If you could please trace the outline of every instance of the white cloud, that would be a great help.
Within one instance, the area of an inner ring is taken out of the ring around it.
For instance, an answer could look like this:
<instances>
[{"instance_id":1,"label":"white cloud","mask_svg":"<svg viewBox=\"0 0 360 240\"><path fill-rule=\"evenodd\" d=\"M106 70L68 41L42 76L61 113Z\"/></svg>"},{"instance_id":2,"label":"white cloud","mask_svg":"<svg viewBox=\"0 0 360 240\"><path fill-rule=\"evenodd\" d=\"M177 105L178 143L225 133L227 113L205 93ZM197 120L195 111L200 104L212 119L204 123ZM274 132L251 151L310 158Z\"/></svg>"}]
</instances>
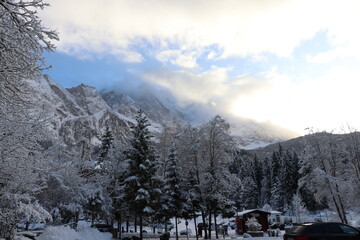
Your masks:
<instances>
[{"instance_id":1,"label":"white cloud","mask_svg":"<svg viewBox=\"0 0 360 240\"><path fill-rule=\"evenodd\" d=\"M215 58L217 54L215 51L212 51L208 54L207 59L211 60L214 59L215 59Z\"/></svg>"},{"instance_id":2,"label":"white cloud","mask_svg":"<svg viewBox=\"0 0 360 240\"><path fill-rule=\"evenodd\" d=\"M61 32L61 40L57 49L77 56L84 51L95 53L110 52L114 54L125 52L129 47L141 45L141 41L145 40L155 48L155 54L168 50L170 46L176 45L180 50L196 50L215 45L220 49L223 58L236 55L245 56L267 52L280 56L290 56L294 48L304 40L312 38L318 31L327 29L333 42L338 45L349 41L358 43L359 37L353 38L354 32L359 32L357 25L360 21L359 8L359 2L355 0L337 1L331 1L321 0L317 1L305 0L273 1L257 0L249 1L227 0L223 1L211 0L179 1L157 0L152 1L130 0L80 0L74 1L70 0L50 1L52 6L47 9L43 15L46 24L56 28ZM175 63L187 67L194 67L196 60L193 56L186 54L175 59ZM140 58L124 57L124 59L138 62ZM358 44L351 44L351 48L355 47L359 50ZM212 53L208 57L216 55Z\"/></svg>"},{"instance_id":3,"label":"white cloud","mask_svg":"<svg viewBox=\"0 0 360 240\"><path fill-rule=\"evenodd\" d=\"M197 62L196 61L196 55L197 53L193 51L193 52L186 53L179 50L164 50L166 51L162 51L156 55L156 58L160 61L164 63L168 63L169 62L174 65L176 65L185 68L197 68L198 66Z\"/></svg>"},{"instance_id":4,"label":"white cloud","mask_svg":"<svg viewBox=\"0 0 360 240\"><path fill-rule=\"evenodd\" d=\"M162 86L170 90L182 105L188 105L192 103L206 104L220 111L234 112L240 115L263 121L269 120L280 125L302 132L305 127L334 128L347 121L360 122L360 117L355 108L360 99L357 91L360 87L357 80L360 75L359 70L348 67L336 67L321 77L298 79L277 72L276 68L269 72L240 76L233 79L229 77L230 68L214 67L205 72L197 58L201 56L210 60L217 60L233 56L248 57L253 62L264 62L269 61L264 53L269 53L290 59L295 48L304 41L311 39L320 31L325 32L331 48L320 52L308 53L307 60L312 63L328 63L339 57L354 57L360 60L360 29L357 25L360 21L360 1L356 0L333 1L323 0L293 0L283 1L251 0L247 1L231 0L185 0L179 1L157 0L150 1L136 0L64 0L58 1L50 0L51 5L43 15L45 25L59 30L61 40L58 45L58 50L77 57L88 58L111 54L126 62L138 63L144 61L144 56L137 50L146 48L148 54L164 63L164 68L145 73L141 76L145 81ZM183 70L171 71L166 68L167 63L180 66Z\"/></svg>"},{"instance_id":5,"label":"white cloud","mask_svg":"<svg viewBox=\"0 0 360 240\"><path fill-rule=\"evenodd\" d=\"M294 79L287 75L279 74L275 66L271 71L253 75L245 75L229 80L229 69L225 68L214 67L210 70L202 73L197 73L187 70L172 71L164 70L148 73L141 76L149 83L159 85L169 90L177 99L182 107L196 103L209 107L214 113L225 114L233 114L263 122L268 121L301 133L306 133L305 128L310 127L317 129L330 131L348 123L359 130L360 114L357 110L357 106L360 99L358 92L360 88L360 82L356 80L360 74L360 70L356 70L346 67L333 67L326 75L316 78Z\"/></svg>"},{"instance_id":6,"label":"white cloud","mask_svg":"<svg viewBox=\"0 0 360 240\"><path fill-rule=\"evenodd\" d=\"M177 99L180 105L184 106L190 104L195 103L216 105L216 103L213 99L225 96L228 91L229 86L225 82L227 79L227 73L228 69L224 68L213 67L211 70L201 73L197 73L187 70L172 71L164 69L157 71L147 73L142 76L145 81L162 86L170 90Z\"/></svg>"},{"instance_id":7,"label":"white cloud","mask_svg":"<svg viewBox=\"0 0 360 240\"><path fill-rule=\"evenodd\" d=\"M284 127L295 130L301 133L305 133L304 129L308 127L313 127L320 130L330 130L337 129L341 126L349 122L359 129L360 115L356 110L357 104L360 100L360 95L357 93L360 88L360 82L357 81L360 71L351 69L346 67L335 67L327 74L318 78L308 78L296 81L289 76L280 74L274 70L268 73L261 74L267 80L262 83L263 88L257 88L258 91L251 92L239 95L232 104L232 111L239 115L255 119L259 121L270 121Z\"/></svg>"}]
</instances>

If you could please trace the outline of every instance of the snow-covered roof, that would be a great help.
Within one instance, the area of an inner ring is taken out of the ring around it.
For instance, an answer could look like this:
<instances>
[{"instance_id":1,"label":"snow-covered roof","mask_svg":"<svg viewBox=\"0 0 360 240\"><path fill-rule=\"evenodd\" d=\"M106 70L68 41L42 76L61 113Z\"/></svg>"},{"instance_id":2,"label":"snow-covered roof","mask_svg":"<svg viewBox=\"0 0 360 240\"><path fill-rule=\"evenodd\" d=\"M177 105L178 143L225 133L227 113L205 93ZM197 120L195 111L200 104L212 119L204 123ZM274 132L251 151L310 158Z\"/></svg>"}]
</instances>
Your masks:
<instances>
[{"instance_id":1,"label":"snow-covered roof","mask_svg":"<svg viewBox=\"0 0 360 240\"><path fill-rule=\"evenodd\" d=\"M276 211L270 211L271 214L282 214L282 212Z\"/></svg>"},{"instance_id":2,"label":"snow-covered roof","mask_svg":"<svg viewBox=\"0 0 360 240\"><path fill-rule=\"evenodd\" d=\"M247 210L244 210L240 212L237 212L236 216L241 216L246 214L249 213L256 211L259 211L264 212L270 214L271 214L271 212L265 211L261 209L251 209Z\"/></svg>"}]
</instances>

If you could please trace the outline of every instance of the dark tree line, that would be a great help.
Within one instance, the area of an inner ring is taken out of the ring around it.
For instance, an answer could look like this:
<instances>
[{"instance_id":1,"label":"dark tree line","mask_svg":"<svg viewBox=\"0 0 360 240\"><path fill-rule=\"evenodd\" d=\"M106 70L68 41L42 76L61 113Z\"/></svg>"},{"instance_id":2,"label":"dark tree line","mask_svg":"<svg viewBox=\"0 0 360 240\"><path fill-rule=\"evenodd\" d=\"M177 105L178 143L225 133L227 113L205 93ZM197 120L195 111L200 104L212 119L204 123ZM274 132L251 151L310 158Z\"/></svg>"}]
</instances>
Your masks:
<instances>
[{"instance_id":1,"label":"dark tree line","mask_svg":"<svg viewBox=\"0 0 360 240\"><path fill-rule=\"evenodd\" d=\"M259 159L257 155L244 150L236 151L236 156L230 170L233 172L241 179L242 183L232 197L236 200L236 207L239 209L248 209L261 208L265 205L270 205L272 209L284 212L292 213L292 203L294 195L296 195L299 189L298 182L301 176L299 172L300 168L300 161L297 153L286 150L279 144L278 150L272 152L272 154L261 159ZM314 204L314 198L306 198L307 194L312 195L308 192L304 190L300 193L304 196L305 204L311 211Z\"/></svg>"}]
</instances>

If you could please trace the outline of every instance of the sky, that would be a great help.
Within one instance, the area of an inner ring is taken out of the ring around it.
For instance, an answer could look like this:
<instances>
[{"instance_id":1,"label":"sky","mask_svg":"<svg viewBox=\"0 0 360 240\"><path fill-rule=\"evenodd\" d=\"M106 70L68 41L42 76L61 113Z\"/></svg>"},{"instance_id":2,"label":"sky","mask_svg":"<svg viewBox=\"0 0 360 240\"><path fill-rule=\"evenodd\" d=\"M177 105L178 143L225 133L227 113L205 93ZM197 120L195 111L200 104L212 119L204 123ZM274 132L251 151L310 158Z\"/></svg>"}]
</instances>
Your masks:
<instances>
[{"instance_id":1,"label":"sky","mask_svg":"<svg viewBox=\"0 0 360 240\"><path fill-rule=\"evenodd\" d=\"M59 32L60 41L55 42L57 48L55 52L45 54L47 63L54 67L46 73L64 87L72 87L84 83L100 89L122 88L135 91L145 86L170 93L182 108L194 105L207 107L216 114L229 114L264 122L269 122L302 134L306 133L306 128L313 128L317 130L340 131L348 126L360 130L359 92L360 88L360 1L354 0L178 0L48 0L51 6L39 13L44 25Z\"/></svg>"}]
</instances>

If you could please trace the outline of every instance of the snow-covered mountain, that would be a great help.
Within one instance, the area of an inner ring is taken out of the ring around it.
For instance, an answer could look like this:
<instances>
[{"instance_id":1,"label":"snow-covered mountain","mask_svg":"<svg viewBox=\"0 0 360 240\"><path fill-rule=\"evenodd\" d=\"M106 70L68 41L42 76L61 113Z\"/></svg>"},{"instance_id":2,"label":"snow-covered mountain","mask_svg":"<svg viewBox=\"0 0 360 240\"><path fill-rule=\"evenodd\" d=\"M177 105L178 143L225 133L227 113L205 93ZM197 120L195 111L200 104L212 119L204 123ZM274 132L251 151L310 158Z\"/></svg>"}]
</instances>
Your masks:
<instances>
[{"instance_id":1,"label":"snow-covered mountain","mask_svg":"<svg viewBox=\"0 0 360 240\"><path fill-rule=\"evenodd\" d=\"M125 118L135 119L134 118L139 109L142 109L146 115L154 125L171 122L175 119L183 119L184 115L180 112L174 109L170 109L165 106L160 100L150 93L138 94L124 94L119 92L113 91L104 91L100 94L110 108Z\"/></svg>"},{"instance_id":2,"label":"snow-covered mountain","mask_svg":"<svg viewBox=\"0 0 360 240\"><path fill-rule=\"evenodd\" d=\"M99 144L99 137L104 131L106 124L110 124L115 136L122 143L129 133L129 120L123 118L109 107L95 88L83 84L73 88L65 89L55 82L49 77L45 75L42 79L29 81L34 93L33 95L38 106L37 107L43 111L43 115L47 120L49 130L55 138L69 146L78 146L83 139L87 139L93 144Z\"/></svg>"},{"instance_id":3,"label":"snow-covered mountain","mask_svg":"<svg viewBox=\"0 0 360 240\"><path fill-rule=\"evenodd\" d=\"M240 147L244 149L253 149L266 146L270 144L276 143L291 139L300 136L294 132L287 129L282 128L271 123L267 122L260 123L253 120L246 119L237 117L238 118L231 118L227 119L229 122L231 127L230 129L232 134Z\"/></svg>"},{"instance_id":4,"label":"snow-covered mountain","mask_svg":"<svg viewBox=\"0 0 360 240\"><path fill-rule=\"evenodd\" d=\"M191 117L173 104L169 104L160 100L156 96L146 92L134 94L126 94L115 91L104 91L100 93L93 87L82 84L73 88L65 89L51 79L49 76L45 75L42 79L30 81L39 109L42 109L44 115L48 120L48 128L54 137L60 140L68 146L77 146L85 138L89 140L92 144L98 144L100 135L104 132L105 127L108 123L118 141L124 142L129 133L130 125L139 109L143 109L150 122L153 131L158 132L161 130L163 124L170 124L175 120L179 122L187 123ZM241 148L249 149L264 146L273 143L286 140L296 136L293 132L281 128L268 123L258 123L251 120L232 117L227 119L231 126L231 131Z\"/></svg>"}]
</instances>

